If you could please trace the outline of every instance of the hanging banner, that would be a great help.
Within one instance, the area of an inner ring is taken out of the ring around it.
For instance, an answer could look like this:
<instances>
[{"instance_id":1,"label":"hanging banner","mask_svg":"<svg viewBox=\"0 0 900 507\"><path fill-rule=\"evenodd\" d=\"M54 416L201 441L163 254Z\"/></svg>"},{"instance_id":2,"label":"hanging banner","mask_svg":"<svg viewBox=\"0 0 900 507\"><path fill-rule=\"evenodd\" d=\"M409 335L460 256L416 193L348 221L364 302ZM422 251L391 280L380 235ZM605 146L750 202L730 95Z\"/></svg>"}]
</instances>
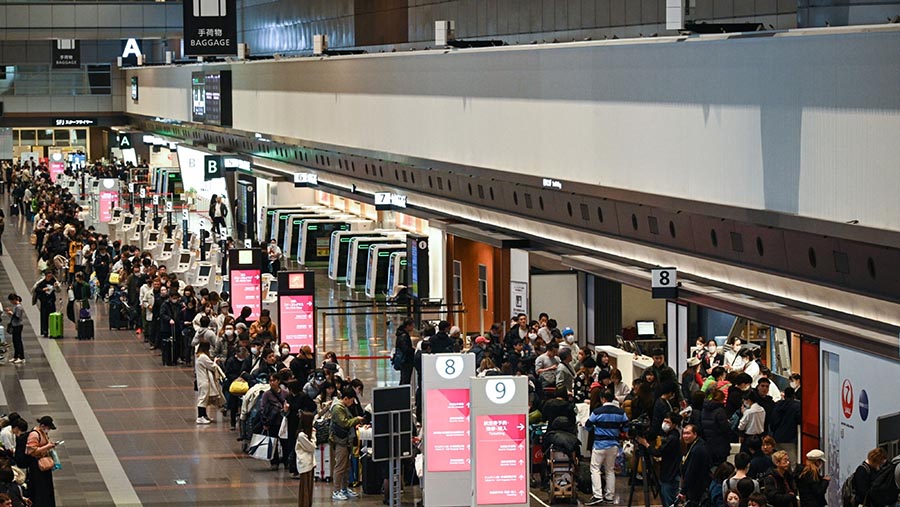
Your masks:
<instances>
[{"instance_id":1,"label":"hanging banner","mask_svg":"<svg viewBox=\"0 0 900 507\"><path fill-rule=\"evenodd\" d=\"M186 56L232 56L237 55L237 33L236 0L184 0L183 5L184 51Z\"/></svg>"},{"instance_id":2,"label":"hanging banner","mask_svg":"<svg viewBox=\"0 0 900 507\"><path fill-rule=\"evenodd\" d=\"M59 40L51 41L52 65L53 69L74 68L79 68L81 63L80 60L80 41L72 39L63 39Z\"/></svg>"}]
</instances>

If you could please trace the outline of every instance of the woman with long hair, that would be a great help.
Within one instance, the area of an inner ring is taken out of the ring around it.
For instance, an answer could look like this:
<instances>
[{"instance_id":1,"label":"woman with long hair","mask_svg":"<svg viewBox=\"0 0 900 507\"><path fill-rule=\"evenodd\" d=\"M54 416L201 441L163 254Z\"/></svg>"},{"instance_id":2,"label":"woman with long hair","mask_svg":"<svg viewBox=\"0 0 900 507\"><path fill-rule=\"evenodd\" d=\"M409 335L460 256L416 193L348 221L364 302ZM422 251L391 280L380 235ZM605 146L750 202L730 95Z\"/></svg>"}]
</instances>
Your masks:
<instances>
[{"instance_id":1,"label":"woman with long hair","mask_svg":"<svg viewBox=\"0 0 900 507\"><path fill-rule=\"evenodd\" d=\"M815 449L810 451L806 454L806 463L799 472L796 480L800 503L800 507L807 507L822 506L827 504L825 497L831 478L825 474L824 465L824 454L822 450Z\"/></svg>"},{"instance_id":2,"label":"woman with long hair","mask_svg":"<svg viewBox=\"0 0 900 507\"><path fill-rule=\"evenodd\" d=\"M299 475L299 492L298 507L311 507L312 503L314 474L314 470L316 466L315 452L316 450L315 438L313 432L313 414L302 412L300 415L300 430L298 434L295 447L297 472Z\"/></svg>"},{"instance_id":3,"label":"woman with long hair","mask_svg":"<svg viewBox=\"0 0 900 507\"><path fill-rule=\"evenodd\" d=\"M222 406L224 399L221 388L221 380L225 378L223 372L210 356L210 343L202 340L197 346L195 364L195 374L198 391L197 396L197 424L210 424L213 420L208 416L207 407L211 406L215 408Z\"/></svg>"}]
</instances>

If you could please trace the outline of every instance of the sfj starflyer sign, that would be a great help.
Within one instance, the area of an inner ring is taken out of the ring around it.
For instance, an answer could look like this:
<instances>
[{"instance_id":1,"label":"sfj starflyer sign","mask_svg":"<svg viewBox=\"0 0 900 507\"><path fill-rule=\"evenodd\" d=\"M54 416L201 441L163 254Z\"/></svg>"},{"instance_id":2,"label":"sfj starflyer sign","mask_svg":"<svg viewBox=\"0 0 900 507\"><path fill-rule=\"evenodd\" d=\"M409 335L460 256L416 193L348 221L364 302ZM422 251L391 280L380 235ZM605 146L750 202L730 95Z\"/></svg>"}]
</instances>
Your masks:
<instances>
[{"instance_id":1,"label":"sfj starflyer sign","mask_svg":"<svg viewBox=\"0 0 900 507\"><path fill-rule=\"evenodd\" d=\"M184 0L183 5L185 54L189 56L228 56L237 54L236 0Z\"/></svg>"}]
</instances>

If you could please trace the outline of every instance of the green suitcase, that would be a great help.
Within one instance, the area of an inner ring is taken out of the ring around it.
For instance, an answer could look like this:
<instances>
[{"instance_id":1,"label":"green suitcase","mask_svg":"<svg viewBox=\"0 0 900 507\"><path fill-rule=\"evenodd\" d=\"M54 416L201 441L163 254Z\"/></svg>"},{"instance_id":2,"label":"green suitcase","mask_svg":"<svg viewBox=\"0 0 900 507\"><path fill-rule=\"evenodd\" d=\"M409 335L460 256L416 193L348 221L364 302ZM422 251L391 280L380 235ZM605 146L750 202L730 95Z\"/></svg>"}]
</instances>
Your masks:
<instances>
[{"instance_id":1,"label":"green suitcase","mask_svg":"<svg viewBox=\"0 0 900 507\"><path fill-rule=\"evenodd\" d=\"M49 315L49 338L63 338L63 318L61 312L54 312Z\"/></svg>"}]
</instances>

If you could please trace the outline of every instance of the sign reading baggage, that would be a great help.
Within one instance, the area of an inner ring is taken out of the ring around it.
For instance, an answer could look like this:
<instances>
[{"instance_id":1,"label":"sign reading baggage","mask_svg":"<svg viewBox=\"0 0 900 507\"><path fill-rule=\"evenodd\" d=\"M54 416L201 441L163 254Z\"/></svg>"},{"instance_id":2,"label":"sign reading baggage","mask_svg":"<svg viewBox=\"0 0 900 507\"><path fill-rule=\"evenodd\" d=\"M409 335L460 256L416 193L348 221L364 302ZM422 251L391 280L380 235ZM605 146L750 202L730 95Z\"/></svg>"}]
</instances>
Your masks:
<instances>
[{"instance_id":1,"label":"sign reading baggage","mask_svg":"<svg viewBox=\"0 0 900 507\"><path fill-rule=\"evenodd\" d=\"M527 419L528 401L527 377L495 376L482 378L471 378L471 442L473 453L472 481L475 491L473 506L486 505L519 506L529 505L529 449Z\"/></svg>"},{"instance_id":2,"label":"sign reading baggage","mask_svg":"<svg viewBox=\"0 0 900 507\"><path fill-rule=\"evenodd\" d=\"M184 51L187 56L232 56L237 55L237 33L236 0L184 0L183 5Z\"/></svg>"}]
</instances>

